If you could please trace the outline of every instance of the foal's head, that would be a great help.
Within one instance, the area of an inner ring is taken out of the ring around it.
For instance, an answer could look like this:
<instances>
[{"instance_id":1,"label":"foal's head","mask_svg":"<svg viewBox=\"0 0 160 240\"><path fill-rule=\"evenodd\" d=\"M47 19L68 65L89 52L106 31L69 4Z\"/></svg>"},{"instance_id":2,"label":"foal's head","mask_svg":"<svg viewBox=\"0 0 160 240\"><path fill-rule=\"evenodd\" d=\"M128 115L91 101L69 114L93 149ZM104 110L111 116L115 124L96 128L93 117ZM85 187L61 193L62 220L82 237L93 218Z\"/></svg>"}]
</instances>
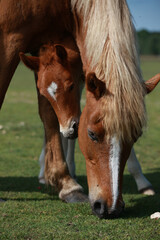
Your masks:
<instances>
[{"instance_id":1,"label":"foal's head","mask_svg":"<svg viewBox=\"0 0 160 240\"><path fill-rule=\"evenodd\" d=\"M104 122L104 115L103 108L104 102L104 98L109 95L112 97L111 93L107 90L105 83L97 79L94 73L89 73L86 79L86 105L83 111L80 119L79 132L79 141L80 147L84 155L86 160L87 174L89 189L89 195L91 206L93 211L98 217L102 218L113 217L118 216L124 207L122 196L122 180L124 167L126 162L128 158L132 147L137 138L125 139L120 138L117 134L111 135L106 130ZM160 74L145 83L144 90L146 87L146 92L150 92L156 85L160 79Z\"/></svg>"},{"instance_id":2,"label":"foal's head","mask_svg":"<svg viewBox=\"0 0 160 240\"><path fill-rule=\"evenodd\" d=\"M59 121L60 127L60 132L65 136L63 137L73 138L77 137L78 127L80 112L80 88L81 66L81 62L80 57L78 52L65 48L63 45L58 44L54 45L45 45L41 47L38 57L31 56L27 56L20 52L20 57L24 64L36 73L38 78L37 82L37 86L41 95L43 95L49 101L53 108L56 114Z\"/></svg>"}]
</instances>

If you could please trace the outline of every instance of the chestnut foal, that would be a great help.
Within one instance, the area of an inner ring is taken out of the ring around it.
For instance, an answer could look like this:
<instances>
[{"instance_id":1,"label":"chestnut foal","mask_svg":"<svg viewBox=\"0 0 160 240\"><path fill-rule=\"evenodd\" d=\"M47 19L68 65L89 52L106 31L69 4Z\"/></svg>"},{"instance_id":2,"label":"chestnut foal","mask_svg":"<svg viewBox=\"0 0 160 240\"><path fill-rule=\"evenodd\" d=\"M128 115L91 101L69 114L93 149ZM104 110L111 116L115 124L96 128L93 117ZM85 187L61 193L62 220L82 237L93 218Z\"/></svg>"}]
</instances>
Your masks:
<instances>
[{"instance_id":1,"label":"chestnut foal","mask_svg":"<svg viewBox=\"0 0 160 240\"><path fill-rule=\"evenodd\" d=\"M86 160L87 174L88 183L89 187L89 197L92 209L94 214L100 218L115 217L120 214L124 207L124 203L122 197L122 184L123 172L125 164L123 158L128 158L129 154L134 142L132 140L130 143L130 148L125 146L125 138L119 142L118 138L115 134L109 141L107 138L104 126L103 120L102 109L103 99L106 94L110 94L106 88L105 83L97 79L94 73L90 73L87 77L86 82L86 105L83 111L80 119L79 132L78 136L79 140L80 147L83 153ZM151 79L145 82L144 87L146 94L153 90L160 80L160 74L158 74ZM122 157L118 164L118 159L121 151ZM131 159L134 159L133 155L131 155Z\"/></svg>"},{"instance_id":2,"label":"chestnut foal","mask_svg":"<svg viewBox=\"0 0 160 240\"><path fill-rule=\"evenodd\" d=\"M60 163L55 160L55 162L51 161L52 157L51 145L53 144L54 154L56 154L58 149L62 147L61 145L57 144L54 139L50 143L50 136L52 133L51 129L56 128L61 135L62 139L62 143L69 171L71 176L74 177L75 170L74 161L74 150L75 140L69 140L77 137L78 127L80 112L80 92L82 88L83 82L81 78L82 71L79 53L77 50L73 50L60 44L48 44L41 47L39 52L39 56L27 56L20 52L20 57L25 65L36 73L38 97L41 108L39 108L40 115L44 124L45 132L45 137L44 144L40 158L41 171L39 177L40 182L44 183L44 158L46 154L45 167L47 172L47 176L49 176L51 170L51 175L56 175L56 178L60 178L63 173L63 179L68 178L68 172L64 171L64 162L61 167ZM83 193L77 191L77 199L75 195L76 188L74 191L74 196L70 195L66 197L67 193L60 194L60 196L63 200L68 202L79 201L84 201L88 199ZM52 110L56 114L60 127L58 130L52 118ZM50 124L46 126L44 116L41 115L42 111L46 111L46 107L50 109L46 116L48 122L49 119ZM78 191L82 190L81 186L76 183ZM52 179L46 179L47 182L52 183ZM49 143L45 142L49 140Z\"/></svg>"}]
</instances>

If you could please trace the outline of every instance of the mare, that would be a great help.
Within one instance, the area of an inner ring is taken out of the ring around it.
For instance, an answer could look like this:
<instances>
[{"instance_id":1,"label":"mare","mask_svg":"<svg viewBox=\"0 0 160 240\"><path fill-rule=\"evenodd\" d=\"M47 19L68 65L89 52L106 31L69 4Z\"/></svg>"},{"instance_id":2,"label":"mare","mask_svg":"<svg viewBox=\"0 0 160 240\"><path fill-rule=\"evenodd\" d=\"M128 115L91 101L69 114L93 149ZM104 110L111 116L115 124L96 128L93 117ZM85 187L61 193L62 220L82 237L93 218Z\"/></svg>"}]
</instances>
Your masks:
<instances>
[{"instance_id":1,"label":"mare","mask_svg":"<svg viewBox=\"0 0 160 240\"><path fill-rule=\"evenodd\" d=\"M115 217L119 215L124 207L124 203L122 197L122 181L124 165L123 159L120 159L119 166L117 163L119 155L122 150L124 155L128 156L127 151L129 150L121 148L126 144L125 139L120 142L116 135L110 141L106 137L105 128L103 124L104 116L102 115L100 106L102 102L105 95L108 95L108 91L105 86L105 83L101 81L96 77L94 73L89 73L86 80L86 105L83 110L80 120L79 131L78 135L80 147L85 157L86 161L87 173L89 189L89 196L92 209L94 214L100 218ZM160 80L160 74L157 75L145 82L144 88L147 94L153 90ZM134 153L132 149L132 153L130 157L130 164L134 165L134 161L131 161ZM133 167L134 174L137 174ZM109 185L105 184L109 182Z\"/></svg>"},{"instance_id":2,"label":"mare","mask_svg":"<svg viewBox=\"0 0 160 240\"><path fill-rule=\"evenodd\" d=\"M105 165L100 165L101 177L103 184L103 192L97 183L97 177L93 170L94 181L92 182L95 190L95 197L91 198L91 204L97 206L99 209L104 208L105 212L112 213L116 213L122 205L121 192L121 183L120 172L122 173L127 159L130 153L134 141L142 134L143 128L146 124L146 114L144 98L145 93L144 84L139 66L139 62L136 45L135 32L130 13L127 5L126 0L101 0L97 1L89 0L63 0L59 1L55 0L33 0L27 1L1 0L0 5L0 108L15 70L19 62L19 52L33 52L48 41L48 36L52 36L52 38L65 39L66 35L72 36L75 43L79 50L85 76L93 71L97 78L104 82L107 93L101 99L101 104L98 105L101 113L98 118L103 117L104 136L107 141L104 149L107 151L107 156L111 155L110 160L110 171L104 179L103 176L109 166L107 159ZM39 98L39 105L41 117L45 127L46 150L45 161L47 162L45 170L47 180L51 185L55 184L59 192L59 198L71 202L74 197L78 202L82 189L70 176L64 160L64 155L62 149L57 117L50 104L46 99ZM102 199L98 203L96 197L101 191ZM94 193L90 188L90 196ZM87 146L89 153L89 140ZM88 170L86 174L91 174ZM103 218L106 214L101 214ZM56 145L56 151L53 150Z\"/></svg>"}]
</instances>

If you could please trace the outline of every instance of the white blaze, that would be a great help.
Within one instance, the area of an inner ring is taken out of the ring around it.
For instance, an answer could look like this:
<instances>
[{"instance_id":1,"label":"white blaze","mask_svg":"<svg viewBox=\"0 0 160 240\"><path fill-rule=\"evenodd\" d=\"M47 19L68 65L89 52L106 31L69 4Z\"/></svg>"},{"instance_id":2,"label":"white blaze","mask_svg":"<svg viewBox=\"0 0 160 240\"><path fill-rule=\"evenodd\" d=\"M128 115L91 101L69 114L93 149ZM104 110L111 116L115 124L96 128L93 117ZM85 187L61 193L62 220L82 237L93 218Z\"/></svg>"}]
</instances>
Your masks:
<instances>
[{"instance_id":1,"label":"white blaze","mask_svg":"<svg viewBox=\"0 0 160 240\"><path fill-rule=\"evenodd\" d=\"M112 181L112 189L113 201L112 205L111 210L114 210L116 205L119 192L118 191L119 172L120 158L120 144L116 137L114 137L116 136L112 137L111 142L110 154L109 161L110 168Z\"/></svg>"},{"instance_id":2,"label":"white blaze","mask_svg":"<svg viewBox=\"0 0 160 240\"><path fill-rule=\"evenodd\" d=\"M55 101L56 101L56 97L55 94L57 90L58 87L56 83L54 82L53 81L47 89L48 93L52 96Z\"/></svg>"}]
</instances>

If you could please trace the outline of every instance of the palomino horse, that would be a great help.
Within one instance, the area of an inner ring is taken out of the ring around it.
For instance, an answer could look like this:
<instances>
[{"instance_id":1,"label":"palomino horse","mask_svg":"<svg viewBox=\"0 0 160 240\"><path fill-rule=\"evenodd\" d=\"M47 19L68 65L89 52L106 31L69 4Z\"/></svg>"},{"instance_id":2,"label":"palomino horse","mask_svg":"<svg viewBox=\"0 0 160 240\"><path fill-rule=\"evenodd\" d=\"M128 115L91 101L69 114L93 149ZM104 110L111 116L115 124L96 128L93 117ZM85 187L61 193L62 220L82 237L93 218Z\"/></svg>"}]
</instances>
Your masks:
<instances>
[{"instance_id":1,"label":"palomino horse","mask_svg":"<svg viewBox=\"0 0 160 240\"><path fill-rule=\"evenodd\" d=\"M121 142L116 135L111 139L107 139L104 124L103 126L104 116L102 113L101 105L105 96L106 95L110 94L106 88L105 83L97 79L94 73L90 73L87 77L86 82L86 89L87 87L86 96L86 105L82 113L80 120L79 131L79 135L78 135L80 147L85 157L86 161L87 173L89 189L89 196L91 204L92 209L94 214L101 218L105 218L109 216L118 216L123 209L124 205L122 197L122 183L123 171L125 163L123 157L127 158L129 154L128 151L128 147L126 144L125 139L121 139ZM145 82L144 88L147 93L151 92L160 80L160 74L158 74L151 79ZM123 156L119 159L122 151ZM135 140L131 142L131 146Z\"/></svg>"},{"instance_id":2,"label":"palomino horse","mask_svg":"<svg viewBox=\"0 0 160 240\"><path fill-rule=\"evenodd\" d=\"M28 1L0 0L0 27L1 31L0 40L0 106L2 105L5 95L13 74L19 62L19 52L32 52L48 41L48 35L62 39L71 34L77 45L80 53L84 72L86 76L91 72L95 73L96 77L104 82L108 93L103 97L99 108L103 117L103 124L105 131L105 137L108 143L105 147L109 155L111 152L111 169L115 169L114 174L108 174L104 181L104 187L111 184L113 177L116 182L119 178L119 169L123 168L128 157L134 141L142 134L142 130L146 123L146 113L144 99L144 84L140 71L135 38L135 34L126 0L119 0L115 1L109 0L63 0L59 1L55 0L32 0ZM64 160L61 144L58 121L56 115L47 100L41 98L39 100L41 116L45 126L46 146L46 178L49 183L56 185L59 192L59 197L65 201L79 200L82 188L71 178ZM120 184L113 184L113 195L110 199L111 194L106 193L106 200L110 213L117 212L121 204L120 195ZM105 171L107 166L101 166L101 176ZM94 195L97 196L99 189L97 184L97 193ZM56 145L56 151L53 150ZM125 143L121 146L121 142ZM101 206L98 202L97 206ZM95 179L94 184L96 181L96 174Z\"/></svg>"}]
</instances>

